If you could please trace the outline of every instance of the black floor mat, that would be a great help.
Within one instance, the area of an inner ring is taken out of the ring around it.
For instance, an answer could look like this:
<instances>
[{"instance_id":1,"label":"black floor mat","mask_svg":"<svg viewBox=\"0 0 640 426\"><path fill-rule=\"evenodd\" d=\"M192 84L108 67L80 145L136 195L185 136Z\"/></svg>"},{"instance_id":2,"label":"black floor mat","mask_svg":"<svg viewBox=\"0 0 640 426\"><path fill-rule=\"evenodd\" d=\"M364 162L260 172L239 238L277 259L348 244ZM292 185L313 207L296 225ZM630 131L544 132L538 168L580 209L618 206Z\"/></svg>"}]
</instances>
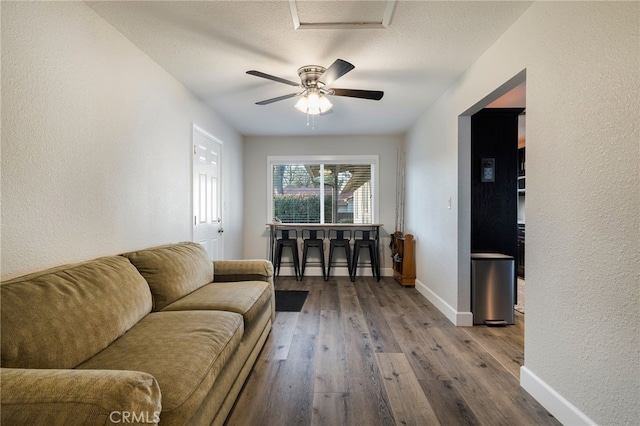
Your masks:
<instances>
[{"instance_id":1,"label":"black floor mat","mask_svg":"<svg viewBox=\"0 0 640 426\"><path fill-rule=\"evenodd\" d=\"M307 291L275 290L276 311L285 312L299 312L301 311L306 299L309 292Z\"/></svg>"}]
</instances>

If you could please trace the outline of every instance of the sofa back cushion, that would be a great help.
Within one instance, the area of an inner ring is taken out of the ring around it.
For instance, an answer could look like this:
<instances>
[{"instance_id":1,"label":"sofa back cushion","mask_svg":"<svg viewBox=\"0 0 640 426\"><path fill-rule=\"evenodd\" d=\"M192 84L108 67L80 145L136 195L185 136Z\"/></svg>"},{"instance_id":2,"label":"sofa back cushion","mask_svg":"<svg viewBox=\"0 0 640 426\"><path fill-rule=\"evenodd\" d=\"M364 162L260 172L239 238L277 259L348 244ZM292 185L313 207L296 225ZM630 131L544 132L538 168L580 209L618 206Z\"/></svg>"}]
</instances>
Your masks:
<instances>
[{"instance_id":1,"label":"sofa back cushion","mask_svg":"<svg viewBox=\"0 0 640 426\"><path fill-rule=\"evenodd\" d=\"M124 254L138 270L149 284L153 298L153 310L157 311L201 287L213 281L213 264L204 248L199 244L191 242L186 242L156 247L139 251Z\"/></svg>"},{"instance_id":2,"label":"sofa back cushion","mask_svg":"<svg viewBox=\"0 0 640 426\"><path fill-rule=\"evenodd\" d=\"M151 295L147 284L144 279L127 259L119 256L111 256L73 265L66 265L32 274L4 282L0 286L1 367L24 368L50 368L65 369L77 366L102 350L132 327L151 311Z\"/></svg>"}]
</instances>

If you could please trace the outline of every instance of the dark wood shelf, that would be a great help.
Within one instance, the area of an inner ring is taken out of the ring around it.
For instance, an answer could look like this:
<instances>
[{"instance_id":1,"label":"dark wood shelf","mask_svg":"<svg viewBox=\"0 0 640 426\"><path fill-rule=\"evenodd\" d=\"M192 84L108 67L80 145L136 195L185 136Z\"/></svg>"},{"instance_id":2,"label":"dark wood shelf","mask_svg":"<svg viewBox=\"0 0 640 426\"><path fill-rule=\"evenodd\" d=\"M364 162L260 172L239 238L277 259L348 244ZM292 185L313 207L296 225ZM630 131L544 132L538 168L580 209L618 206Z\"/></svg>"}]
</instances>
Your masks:
<instances>
[{"instance_id":1,"label":"dark wood shelf","mask_svg":"<svg viewBox=\"0 0 640 426\"><path fill-rule=\"evenodd\" d=\"M392 245L391 243L392 255L392 259L394 274L394 279L401 285L407 287L415 287L415 277L416 279L415 268L414 239L412 234L404 234L401 232L396 231L391 235Z\"/></svg>"}]
</instances>

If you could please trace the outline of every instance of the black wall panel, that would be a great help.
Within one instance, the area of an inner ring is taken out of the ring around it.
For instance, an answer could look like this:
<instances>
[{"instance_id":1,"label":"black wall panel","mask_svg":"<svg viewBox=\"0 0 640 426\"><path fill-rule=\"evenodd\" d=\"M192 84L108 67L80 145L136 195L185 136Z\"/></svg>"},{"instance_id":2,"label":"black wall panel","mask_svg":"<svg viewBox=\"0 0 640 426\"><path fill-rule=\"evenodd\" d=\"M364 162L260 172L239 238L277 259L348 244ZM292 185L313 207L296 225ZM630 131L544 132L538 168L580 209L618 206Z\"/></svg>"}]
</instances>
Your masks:
<instances>
[{"instance_id":1,"label":"black wall panel","mask_svg":"<svg viewBox=\"0 0 640 426\"><path fill-rule=\"evenodd\" d=\"M492 252L501 253L517 257L517 195L518 157L518 115L523 109L485 109L472 116L471 124L471 252ZM482 182L482 159L494 159L495 174L493 182Z\"/></svg>"}]
</instances>

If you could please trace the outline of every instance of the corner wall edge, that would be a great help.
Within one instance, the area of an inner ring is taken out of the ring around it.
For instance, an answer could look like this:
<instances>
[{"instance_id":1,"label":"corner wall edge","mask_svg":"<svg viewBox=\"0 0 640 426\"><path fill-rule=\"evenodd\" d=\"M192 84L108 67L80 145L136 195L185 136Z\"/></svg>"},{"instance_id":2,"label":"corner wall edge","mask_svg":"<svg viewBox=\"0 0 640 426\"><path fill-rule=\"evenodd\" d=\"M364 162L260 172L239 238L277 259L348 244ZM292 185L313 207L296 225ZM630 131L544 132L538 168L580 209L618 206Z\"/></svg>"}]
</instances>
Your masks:
<instances>
[{"instance_id":1,"label":"corner wall edge","mask_svg":"<svg viewBox=\"0 0 640 426\"><path fill-rule=\"evenodd\" d=\"M424 284L416 279L416 290L439 310L443 313L448 320L456 326L473 326L473 316L471 312L459 312Z\"/></svg>"}]
</instances>

